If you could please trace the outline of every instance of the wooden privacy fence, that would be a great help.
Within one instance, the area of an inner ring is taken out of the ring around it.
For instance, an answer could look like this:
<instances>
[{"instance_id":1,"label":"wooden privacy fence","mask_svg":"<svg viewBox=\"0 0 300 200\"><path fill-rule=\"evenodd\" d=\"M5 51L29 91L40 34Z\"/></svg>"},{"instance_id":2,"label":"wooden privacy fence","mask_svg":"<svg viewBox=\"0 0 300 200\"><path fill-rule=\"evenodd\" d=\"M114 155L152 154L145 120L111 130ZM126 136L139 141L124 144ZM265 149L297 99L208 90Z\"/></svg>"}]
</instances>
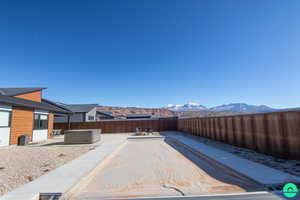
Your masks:
<instances>
[{"instance_id":1,"label":"wooden privacy fence","mask_svg":"<svg viewBox=\"0 0 300 200\"><path fill-rule=\"evenodd\" d=\"M289 159L300 159L300 111L286 111L284 112L265 113L257 114L251 114L216 117L192 118L178 119L178 130L191 133L194 135L206 137L234 145L251 149L278 157Z\"/></svg>"},{"instance_id":2,"label":"wooden privacy fence","mask_svg":"<svg viewBox=\"0 0 300 200\"><path fill-rule=\"evenodd\" d=\"M136 128L149 129L156 131L173 130L177 130L177 120L176 116L171 118L165 118L149 119L127 120L115 120L92 122L74 122L70 123L70 129L102 129L103 134L104 133L114 133L135 132ZM55 123L54 125L54 129L60 129L65 130L69 129L68 124L69 123Z\"/></svg>"}]
</instances>

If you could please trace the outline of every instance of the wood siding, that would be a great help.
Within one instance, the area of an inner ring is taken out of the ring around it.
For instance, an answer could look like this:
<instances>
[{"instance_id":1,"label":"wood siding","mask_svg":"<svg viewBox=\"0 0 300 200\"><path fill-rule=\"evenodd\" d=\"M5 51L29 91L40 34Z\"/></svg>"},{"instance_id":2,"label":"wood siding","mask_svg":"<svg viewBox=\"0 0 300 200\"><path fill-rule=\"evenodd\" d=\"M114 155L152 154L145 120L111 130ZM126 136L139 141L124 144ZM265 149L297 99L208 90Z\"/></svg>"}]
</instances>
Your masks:
<instances>
[{"instance_id":1,"label":"wood siding","mask_svg":"<svg viewBox=\"0 0 300 200\"><path fill-rule=\"evenodd\" d=\"M51 138L53 133L54 119L54 114L50 113L48 117L49 121L48 122L48 138Z\"/></svg>"},{"instance_id":2,"label":"wood siding","mask_svg":"<svg viewBox=\"0 0 300 200\"><path fill-rule=\"evenodd\" d=\"M30 136L30 141L32 140L33 124L33 113L34 113L32 109L30 109L23 107L13 107L12 113L11 128L10 140L10 144L17 144L18 142L18 137L22 135L26 134Z\"/></svg>"},{"instance_id":3,"label":"wood siding","mask_svg":"<svg viewBox=\"0 0 300 200\"><path fill-rule=\"evenodd\" d=\"M29 141L32 141L33 128L34 122L34 110L32 109L27 108L23 107L13 107L12 112L11 126L10 139L10 145L13 145L18 144L18 140L19 136L24 135L24 134L29 135ZM48 138L52 137L53 128L54 124L53 125L54 120L54 116L51 112L49 115L48 128Z\"/></svg>"},{"instance_id":4,"label":"wood siding","mask_svg":"<svg viewBox=\"0 0 300 200\"><path fill-rule=\"evenodd\" d=\"M35 91L37 92L32 92L19 95L16 95L15 97L24 99L38 102L41 102L42 95L42 91Z\"/></svg>"}]
</instances>

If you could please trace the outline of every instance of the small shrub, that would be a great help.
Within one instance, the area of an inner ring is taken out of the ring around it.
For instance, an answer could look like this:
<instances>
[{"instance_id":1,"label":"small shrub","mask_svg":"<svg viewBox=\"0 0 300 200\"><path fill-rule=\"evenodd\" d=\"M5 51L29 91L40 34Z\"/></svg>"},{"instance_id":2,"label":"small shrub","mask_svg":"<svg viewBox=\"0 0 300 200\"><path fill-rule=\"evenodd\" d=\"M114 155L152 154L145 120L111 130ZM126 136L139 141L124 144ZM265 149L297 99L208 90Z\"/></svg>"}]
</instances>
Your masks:
<instances>
[{"instance_id":1,"label":"small shrub","mask_svg":"<svg viewBox=\"0 0 300 200\"><path fill-rule=\"evenodd\" d=\"M27 179L30 183L33 179L33 177L31 176L27 176Z\"/></svg>"}]
</instances>

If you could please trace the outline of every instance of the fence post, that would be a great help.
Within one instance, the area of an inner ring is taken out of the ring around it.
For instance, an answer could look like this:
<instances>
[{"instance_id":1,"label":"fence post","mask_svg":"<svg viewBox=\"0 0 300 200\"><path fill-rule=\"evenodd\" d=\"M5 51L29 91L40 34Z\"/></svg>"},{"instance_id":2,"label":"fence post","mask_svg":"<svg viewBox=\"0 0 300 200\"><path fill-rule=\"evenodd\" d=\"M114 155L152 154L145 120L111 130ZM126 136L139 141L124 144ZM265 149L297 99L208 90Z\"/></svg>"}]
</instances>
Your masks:
<instances>
[{"instance_id":1,"label":"fence post","mask_svg":"<svg viewBox=\"0 0 300 200\"><path fill-rule=\"evenodd\" d=\"M282 156L285 158L289 158L289 156L288 156L290 151L289 147L288 143L289 144L287 131L286 124L287 126L286 120L283 113L279 113L279 122L281 137L281 141L278 141L281 143L282 149Z\"/></svg>"},{"instance_id":2,"label":"fence post","mask_svg":"<svg viewBox=\"0 0 300 200\"><path fill-rule=\"evenodd\" d=\"M256 128L255 117L257 115L251 115L250 119L251 121L251 128L252 138L253 146L254 150L257 150L258 149L257 145L257 141L256 132L257 132Z\"/></svg>"},{"instance_id":3,"label":"fence post","mask_svg":"<svg viewBox=\"0 0 300 200\"><path fill-rule=\"evenodd\" d=\"M245 135L244 120L244 119L243 115L240 116L241 126L241 134L240 132L241 136L241 141L242 139L241 144L242 147L246 147L245 138L246 140Z\"/></svg>"},{"instance_id":4,"label":"fence post","mask_svg":"<svg viewBox=\"0 0 300 200\"><path fill-rule=\"evenodd\" d=\"M213 126L213 139L216 140L216 118L214 118L216 117L212 118Z\"/></svg>"},{"instance_id":5,"label":"fence post","mask_svg":"<svg viewBox=\"0 0 300 200\"><path fill-rule=\"evenodd\" d=\"M236 145L237 143L236 132L235 121L235 117L232 117L232 130L233 140L233 144Z\"/></svg>"},{"instance_id":6,"label":"fence post","mask_svg":"<svg viewBox=\"0 0 300 200\"><path fill-rule=\"evenodd\" d=\"M224 139L226 143L229 143L228 128L228 117L224 117L224 127L225 125L224 130Z\"/></svg>"},{"instance_id":7,"label":"fence post","mask_svg":"<svg viewBox=\"0 0 300 200\"><path fill-rule=\"evenodd\" d=\"M266 147L263 149L270 149L270 135L269 131L268 118L268 114L264 114L263 119L263 123L265 135L266 136L265 143Z\"/></svg>"}]
</instances>

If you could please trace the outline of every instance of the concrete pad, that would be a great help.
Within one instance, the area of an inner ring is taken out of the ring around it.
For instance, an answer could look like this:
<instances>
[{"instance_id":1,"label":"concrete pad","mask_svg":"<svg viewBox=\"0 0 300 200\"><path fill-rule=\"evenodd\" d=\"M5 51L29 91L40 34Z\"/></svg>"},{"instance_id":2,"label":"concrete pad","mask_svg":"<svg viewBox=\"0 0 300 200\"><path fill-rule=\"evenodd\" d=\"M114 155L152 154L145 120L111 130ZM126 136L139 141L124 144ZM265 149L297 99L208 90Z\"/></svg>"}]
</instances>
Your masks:
<instances>
[{"instance_id":1,"label":"concrete pad","mask_svg":"<svg viewBox=\"0 0 300 200\"><path fill-rule=\"evenodd\" d=\"M249 177L260 183L265 185L278 184L288 182L300 182L300 177L295 176L269 167L258 163L253 162L230 153L217 149L194 140L188 137L181 135L184 133L173 131L164 132L164 134L171 138L172 138L189 147L217 161L224 165L229 167L236 171Z\"/></svg>"},{"instance_id":2,"label":"concrete pad","mask_svg":"<svg viewBox=\"0 0 300 200\"><path fill-rule=\"evenodd\" d=\"M127 139L130 140L137 140L152 139L161 139L162 140L166 137L162 136L128 136Z\"/></svg>"},{"instance_id":3,"label":"concrete pad","mask_svg":"<svg viewBox=\"0 0 300 200\"><path fill-rule=\"evenodd\" d=\"M102 134L102 140L98 143L99 145L94 149L74 160L38 178L31 182L20 187L13 191L6 194L0 198L0 200L29 200L38 199L39 193L65 193L70 189L93 169L116 149L117 147L126 142L127 134L120 134L108 135Z\"/></svg>"},{"instance_id":4,"label":"concrete pad","mask_svg":"<svg viewBox=\"0 0 300 200\"><path fill-rule=\"evenodd\" d=\"M168 196L172 195L176 196L196 194L215 194L238 193L248 191L254 187L257 188L257 184L250 180L240 176L236 173L232 173L227 169L221 168L195 155L191 155L187 158L186 156L187 150L174 148L171 144L167 143L163 140L151 140L147 139L143 140L130 140L122 150L113 157L104 165L100 164L99 170L95 170L90 179L81 184L78 190L71 190L75 192L65 195L73 200L89 199L118 198L131 198ZM191 159L192 156L195 158Z\"/></svg>"}]
</instances>

